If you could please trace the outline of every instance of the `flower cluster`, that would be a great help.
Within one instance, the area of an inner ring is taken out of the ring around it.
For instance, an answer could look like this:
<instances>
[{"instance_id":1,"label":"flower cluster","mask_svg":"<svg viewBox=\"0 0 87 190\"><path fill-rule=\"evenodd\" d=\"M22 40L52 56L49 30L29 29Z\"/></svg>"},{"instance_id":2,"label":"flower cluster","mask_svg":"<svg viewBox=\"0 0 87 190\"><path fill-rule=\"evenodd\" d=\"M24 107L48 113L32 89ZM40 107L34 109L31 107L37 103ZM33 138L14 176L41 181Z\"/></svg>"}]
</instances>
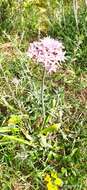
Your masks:
<instances>
[{"instance_id":1,"label":"flower cluster","mask_svg":"<svg viewBox=\"0 0 87 190\"><path fill-rule=\"evenodd\" d=\"M65 51L63 51L64 47L61 42L60 42L57 40L53 39L49 37L45 37L45 38L38 40L40 41L34 41L32 44L31 42L27 53L27 54L30 58L38 63L41 63L43 66L48 72L49 73L56 72L56 71L60 65L60 63L65 61Z\"/></svg>"},{"instance_id":2,"label":"flower cluster","mask_svg":"<svg viewBox=\"0 0 87 190\"><path fill-rule=\"evenodd\" d=\"M58 177L56 172L51 172L51 175L47 174L46 173L45 179L44 179L47 184L47 190L59 190L59 187L62 187L63 183L61 179Z\"/></svg>"}]
</instances>

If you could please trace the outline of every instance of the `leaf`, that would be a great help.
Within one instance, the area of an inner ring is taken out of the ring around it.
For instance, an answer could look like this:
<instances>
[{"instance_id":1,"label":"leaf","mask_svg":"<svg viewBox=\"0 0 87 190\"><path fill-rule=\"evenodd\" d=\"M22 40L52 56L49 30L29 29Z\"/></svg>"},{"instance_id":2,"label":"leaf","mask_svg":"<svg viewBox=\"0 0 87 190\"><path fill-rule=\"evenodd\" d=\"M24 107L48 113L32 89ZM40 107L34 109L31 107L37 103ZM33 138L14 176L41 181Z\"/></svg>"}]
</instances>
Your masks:
<instances>
[{"instance_id":1,"label":"leaf","mask_svg":"<svg viewBox=\"0 0 87 190\"><path fill-rule=\"evenodd\" d=\"M12 126L10 127L0 127L0 133L2 133L14 131L19 131L19 128L15 127L16 126Z\"/></svg>"},{"instance_id":2,"label":"leaf","mask_svg":"<svg viewBox=\"0 0 87 190\"><path fill-rule=\"evenodd\" d=\"M78 148L74 148L71 153L71 157L77 152Z\"/></svg>"},{"instance_id":3,"label":"leaf","mask_svg":"<svg viewBox=\"0 0 87 190\"><path fill-rule=\"evenodd\" d=\"M5 135L2 134L3 138L1 139L1 143L3 143L3 141L8 141L12 142L13 141L17 141L19 143L26 144L30 146L34 146L32 142L30 141L24 140L23 138L19 138L15 136Z\"/></svg>"},{"instance_id":4,"label":"leaf","mask_svg":"<svg viewBox=\"0 0 87 190\"><path fill-rule=\"evenodd\" d=\"M61 123L57 123L59 124L54 124L42 130L41 133L44 134L56 132L60 129L61 125Z\"/></svg>"},{"instance_id":5,"label":"leaf","mask_svg":"<svg viewBox=\"0 0 87 190\"><path fill-rule=\"evenodd\" d=\"M61 169L62 174L66 176L69 175L67 173L67 169L63 167Z\"/></svg>"},{"instance_id":6,"label":"leaf","mask_svg":"<svg viewBox=\"0 0 87 190\"><path fill-rule=\"evenodd\" d=\"M3 96L1 99L4 104L4 106L5 106L10 109L10 110L15 111L15 108L8 103L7 101Z\"/></svg>"}]
</instances>

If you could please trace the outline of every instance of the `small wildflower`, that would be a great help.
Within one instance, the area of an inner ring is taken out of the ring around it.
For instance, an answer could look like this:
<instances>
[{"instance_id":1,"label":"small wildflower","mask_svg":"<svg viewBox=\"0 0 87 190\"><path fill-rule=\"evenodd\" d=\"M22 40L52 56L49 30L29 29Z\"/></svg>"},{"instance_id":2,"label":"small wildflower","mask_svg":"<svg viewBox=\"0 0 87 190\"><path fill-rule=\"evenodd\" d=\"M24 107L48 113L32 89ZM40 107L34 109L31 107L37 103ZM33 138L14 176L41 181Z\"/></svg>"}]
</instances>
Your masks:
<instances>
[{"instance_id":1,"label":"small wildflower","mask_svg":"<svg viewBox=\"0 0 87 190\"><path fill-rule=\"evenodd\" d=\"M62 187L63 183L61 179L59 178L55 178L57 179L53 182L60 187Z\"/></svg>"},{"instance_id":2,"label":"small wildflower","mask_svg":"<svg viewBox=\"0 0 87 190\"><path fill-rule=\"evenodd\" d=\"M54 171L50 173L52 174L51 175L47 174L46 175L44 181L45 181L47 186L47 190L58 190L60 189L58 188L63 186L63 183L61 179L60 179L55 171Z\"/></svg>"},{"instance_id":3,"label":"small wildflower","mask_svg":"<svg viewBox=\"0 0 87 190\"><path fill-rule=\"evenodd\" d=\"M58 190L58 187L56 186L51 182L47 183L47 189L50 190Z\"/></svg>"},{"instance_id":4,"label":"small wildflower","mask_svg":"<svg viewBox=\"0 0 87 190\"><path fill-rule=\"evenodd\" d=\"M57 173L55 172L51 172L51 177L52 177L56 179L57 177Z\"/></svg>"},{"instance_id":5,"label":"small wildflower","mask_svg":"<svg viewBox=\"0 0 87 190\"><path fill-rule=\"evenodd\" d=\"M40 41L34 41L32 44L31 42L27 53L27 54L30 58L38 63L42 64L44 68L45 68L48 73L56 72L57 70L60 66L61 62L64 62L65 60L65 52L63 51L64 47L61 42L60 42L57 40L53 39L49 37L45 37L45 38L38 40Z\"/></svg>"},{"instance_id":6,"label":"small wildflower","mask_svg":"<svg viewBox=\"0 0 87 190\"><path fill-rule=\"evenodd\" d=\"M51 181L51 179L50 175L47 174L45 177L44 181L49 182Z\"/></svg>"}]
</instances>

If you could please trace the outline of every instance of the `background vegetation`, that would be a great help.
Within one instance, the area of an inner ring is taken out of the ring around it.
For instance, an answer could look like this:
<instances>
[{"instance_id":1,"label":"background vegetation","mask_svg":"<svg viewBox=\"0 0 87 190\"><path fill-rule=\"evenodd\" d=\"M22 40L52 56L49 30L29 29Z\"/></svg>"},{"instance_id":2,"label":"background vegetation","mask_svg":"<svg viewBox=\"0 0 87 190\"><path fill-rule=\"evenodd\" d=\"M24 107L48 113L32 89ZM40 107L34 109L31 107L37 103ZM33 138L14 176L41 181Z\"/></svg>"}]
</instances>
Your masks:
<instances>
[{"instance_id":1,"label":"background vegetation","mask_svg":"<svg viewBox=\"0 0 87 190\"><path fill-rule=\"evenodd\" d=\"M53 171L56 171L63 182L63 185L62 189L67 190L87 190L87 154L86 156L87 148L87 42L87 12L86 1L68 0L19 0L0 0L0 190L38 190L47 188L44 179L44 175ZM46 116L44 126L43 124L41 94L41 89L43 70L41 67L30 62L26 55L29 43L39 38L40 37L49 36L61 40L65 46L67 59L58 72L50 76L46 74L44 89L44 97Z\"/></svg>"}]
</instances>

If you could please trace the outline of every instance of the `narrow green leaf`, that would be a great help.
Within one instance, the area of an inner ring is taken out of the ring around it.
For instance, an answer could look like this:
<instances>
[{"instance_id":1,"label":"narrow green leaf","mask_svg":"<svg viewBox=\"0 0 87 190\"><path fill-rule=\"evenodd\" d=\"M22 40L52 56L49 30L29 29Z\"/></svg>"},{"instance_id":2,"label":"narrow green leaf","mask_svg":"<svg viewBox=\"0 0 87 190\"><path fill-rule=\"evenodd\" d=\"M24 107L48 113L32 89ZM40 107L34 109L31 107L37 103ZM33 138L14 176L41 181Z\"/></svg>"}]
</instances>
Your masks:
<instances>
[{"instance_id":1,"label":"narrow green leaf","mask_svg":"<svg viewBox=\"0 0 87 190\"><path fill-rule=\"evenodd\" d=\"M15 131L19 131L19 128L13 126L11 127L0 127L0 133L8 132Z\"/></svg>"},{"instance_id":2,"label":"narrow green leaf","mask_svg":"<svg viewBox=\"0 0 87 190\"><path fill-rule=\"evenodd\" d=\"M54 124L46 128L41 131L42 134L52 133L58 131L60 129L61 125L61 123L56 123L58 124Z\"/></svg>"},{"instance_id":3,"label":"narrow green leaf","mask_svg":"<svg viewBox=\"0 0 87 190\"><path fill-rule=\"evenodd\" d=\"M33 146L32 142L30 141L29 143L28 141L23 139L24 138L19 138L15 136L3 135L2 133L3 138L0 140L5 141L9 141L10 139L11 143L13 141L17 141L19 143L28 144L26 145Z\"/></svg>"}]
</instances>

